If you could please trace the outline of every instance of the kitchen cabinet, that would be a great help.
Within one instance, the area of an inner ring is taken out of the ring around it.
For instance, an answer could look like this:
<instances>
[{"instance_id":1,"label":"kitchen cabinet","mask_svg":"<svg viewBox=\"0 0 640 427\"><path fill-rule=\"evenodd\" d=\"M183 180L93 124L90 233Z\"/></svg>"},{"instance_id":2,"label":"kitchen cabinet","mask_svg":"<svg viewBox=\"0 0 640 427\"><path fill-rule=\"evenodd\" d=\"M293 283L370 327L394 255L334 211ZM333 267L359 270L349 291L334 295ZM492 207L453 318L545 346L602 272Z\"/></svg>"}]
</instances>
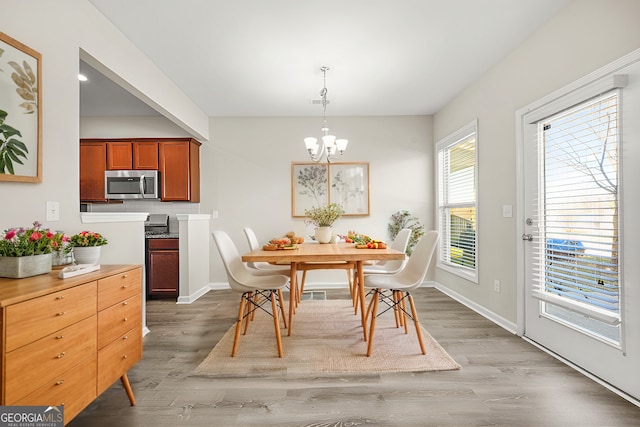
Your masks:
<instances>
[{"instance_id":1,"label":"kitchen cabinet","mask_svg":"<svg viewBox=\"0 0 640 427\"><path fill-rule=\"evenodd\" d=\"M81 141L80 146L80 200L85 201L106 202L105 193L104 173L106 169L107 146L106 142L88 141L85 142Z\"/></svg>"},{"instance_id":2,"label":"kitchen cabinet","mask_svg":"<svg viewBox=\"0 0 640 427\"><path fill-rule=\"evenodd\" d=\"M157 141L137 141L133 143L133 170L158 170L159 162L159 150Z\"/></svg>"},{"instance_id":3,"label":"kitchen cabinet","mask_svg":"<svg viewBox=\"0 0 640 427\"><path fill-rule=\"evenodd\" d=\"M200 202L200 171L199 148L201 143L193 139L187 138L188 139L164 140L159 144L159 167L161 183L161 201L181 201Z\"/></svg>"},{"instance_id":4,"label":"kitchen cabinet","mask_svg":"<svg viewBox=\"0 0 640 427\"><path fill-rule=\"evenodd\" d=\"M130 170L133 168L132 155L132 142L126 141L120 141L116 142L107 142L107 170Z\"/></svg>"},{"instance_id":5,"label":"kitchen cabinet","mask_svg":"<svg viewBox=\"0 0 640 427\"><path fill-rule=\"evenodd\" d=\"M0 279L0 327L2 347L0 353L3 374L0 378L0 404L7 406L64 406L64 424L69 422L107 388L120 378L131 404L136 403L126 372L142 357L142 301L141 295L142 267L137 265L103 265L100 270L66 279L59 279L56 272L23 279Z\"/></svg>"},{"instance_id":6,"label":"kitchen cabinet","mask_svg":"<svg viewBox=\"0 0 640 427\"><path fill-rule=\"evenodd\" d=\"M186 201L196 203L200 202L200 157L199 150L201 143L191 138L151 139L140 138L123 140L103 139L81 139L80 144L80 200L84 202L106 202L104 183L104 170L160 170L161 201Z\"/></svg>"},{"instance_id":7,"label":"kitchen cabinet","mask_svg":"<svg viewBox=\"0 0 640 427\"><path fill-rule=\"evenodd\" d=\"M107 144L107 170L158 170L158 141L109 141Z\"/></svg>"},{"instance_id":8,"label":"kitchen cabinet","mask_svg":"<svg viewBox=\"0 0 640 427\"><path fill-rule=\"evenodd\" d=\"M151 298L177 298L179 291L179 238L147 238L147 295Z\"/></svg>"}]
</instances>

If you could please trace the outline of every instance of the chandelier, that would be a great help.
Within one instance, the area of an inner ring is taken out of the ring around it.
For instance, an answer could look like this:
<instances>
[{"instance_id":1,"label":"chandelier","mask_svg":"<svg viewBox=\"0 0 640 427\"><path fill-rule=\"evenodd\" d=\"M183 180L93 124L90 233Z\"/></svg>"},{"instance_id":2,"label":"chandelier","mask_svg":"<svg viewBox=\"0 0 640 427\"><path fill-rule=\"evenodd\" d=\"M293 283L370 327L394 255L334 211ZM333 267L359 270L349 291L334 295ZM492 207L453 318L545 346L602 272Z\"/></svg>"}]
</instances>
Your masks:
<instances>
[{"instance_id":1,"label":"chandelier","mask_svg":"<svg viewBox=\"0 0 640 427\"><path fill-rule=\"evenodd\" d=\"M321 69L323 76L323 81L324 85L320 92L321 100L320 100L323 110L323 122L321 130L322 134L320 141L314 137L307 137L303 139L307 150L313 162L320 162L325 155L328 164L338 156L342 156L347 147L348 139L336 139L336 136L329 134L329 129L326 122L326 107L329 102L327 99L326 76L326 72L330 69L324 65Z\"/></svg>"}]
</instances>

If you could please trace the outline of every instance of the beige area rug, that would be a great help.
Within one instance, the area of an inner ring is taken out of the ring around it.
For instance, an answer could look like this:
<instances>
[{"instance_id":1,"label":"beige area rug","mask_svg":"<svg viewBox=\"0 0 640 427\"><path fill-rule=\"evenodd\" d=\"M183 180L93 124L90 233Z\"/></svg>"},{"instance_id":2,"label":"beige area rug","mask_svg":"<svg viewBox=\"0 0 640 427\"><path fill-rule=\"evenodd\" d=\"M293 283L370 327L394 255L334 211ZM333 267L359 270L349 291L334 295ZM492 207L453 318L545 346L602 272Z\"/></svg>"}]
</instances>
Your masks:
<instances>
[{"instance_id":1,"label":"beige area rug","mask_svg":"<svg viewBox=\"0 0 640 427\"><path fill-rule=\"evenodd\" d=\"M196 370L197 374L217 376L304 376L321 373L368 373L441 371L461 369L458 365L426 330L422 329L427 355L421 354L413 322L409 326L409 333L405 334L403 328L396 328L393 313L389 311L378 317L374 338L373 355L366 357L367 344L363 339L359 313L355 315L350 300L302 301L294 317L292 336L287 336L288 330L282 329L284 357L278 358L272 318L266 313L258 311L254 320L250 323L247 335L241 335L236 357L230 357L235 327L231 327Z\"/></svg>"}]
</instances>

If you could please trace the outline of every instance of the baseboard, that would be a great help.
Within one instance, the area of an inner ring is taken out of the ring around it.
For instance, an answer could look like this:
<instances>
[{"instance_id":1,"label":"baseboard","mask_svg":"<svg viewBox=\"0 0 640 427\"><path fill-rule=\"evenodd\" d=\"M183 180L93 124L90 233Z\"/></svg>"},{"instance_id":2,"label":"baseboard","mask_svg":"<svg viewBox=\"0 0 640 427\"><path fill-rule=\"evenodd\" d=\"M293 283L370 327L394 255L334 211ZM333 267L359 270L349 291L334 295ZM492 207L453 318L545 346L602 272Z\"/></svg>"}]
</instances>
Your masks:
<instances>
[{"instance_id":1,"label":"baseboard","mask_svg":"<svg viewBox=\"0 0 640 427\"><path fill-rule=\"evenodd\" d=\"M506 330L514 334L517 334L517 325L514 323L504 318L476 303L448 288L434 281L434 287L445 294L496 324Z\"/></svg>"},{"instance_id":2,"label":"baseboard","mask_svg":"<svg viewBox=\"0 0 640 427\"><path fill-rule=\"evenodd\" d=\"M211 290L211 285L207 285L198 290L192 294L187 296L182 296L178 297L177 302L177 304L190 304L192 303ZM228 289L228 283L226 286L227 286Z\"/></svg>"}]
</instances>

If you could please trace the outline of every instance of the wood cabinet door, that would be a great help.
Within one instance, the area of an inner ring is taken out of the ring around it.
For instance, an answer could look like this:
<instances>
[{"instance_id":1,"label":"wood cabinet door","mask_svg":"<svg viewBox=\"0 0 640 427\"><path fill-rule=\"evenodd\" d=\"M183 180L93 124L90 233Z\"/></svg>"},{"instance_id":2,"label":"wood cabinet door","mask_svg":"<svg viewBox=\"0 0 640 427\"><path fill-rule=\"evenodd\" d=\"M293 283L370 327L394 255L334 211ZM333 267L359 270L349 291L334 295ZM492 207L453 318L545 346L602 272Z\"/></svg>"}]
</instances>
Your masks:
<instances>
[{"instance_id":1,"label":"wood cabinet door","mask_svg":"<svg viewBox=\"0 0 640 427\"><path fill-rule=\"evenodd\" d=\"M129 170L133 169L132 142L107 142L107 170Z\"/></svg>"},{"instance_id":2,"label":"wood cabinet door","mask_svg":"<svg viewBox=\"0 0 640 427\"><path fill-rule=\"evenodd\" d=\"M161 197L162 201L190 201L190 167L189 169L190 157L189 142L183 141L171 141L169 142L162 142L159 149L160 157L159 155L160 163L159 167L161 183Z\"/></svg>"},{"instance_id":3,"label":"wood cabinet door","mask_svg":"<svg viewBox=\"0 0 640 427\"><path fill-rule=\"evenodd\" d=\"M158 142L154 141L146 141L142 142L133 142L133 168L136 170L158 170L159 163Z\"/></svg>"},{"instance_id":4,"label":"wood cabinet door","mask_svg":"<svg viewBox=\"0 0 640 427\"><path fill-rule=\"evenodd\" d=\"M160 297L177 297L179 284L179 260L178 239L153 239L149 241L148 264L148 275L147 279L148 285L148 295ZM153 249L154 246L163 249Z\"/></svg>"},{"instance_id":5,"label":"wood cabinet door","mask_svg":"<svg viewBox=\"0 0 640 427\"><path fill-rule=\"evenodd\" d=\"M107 151L105 142L80 142L80 201L106 201L105 192L104 174L106 167L106 163Z\"/></svg>"}]
</instances>

